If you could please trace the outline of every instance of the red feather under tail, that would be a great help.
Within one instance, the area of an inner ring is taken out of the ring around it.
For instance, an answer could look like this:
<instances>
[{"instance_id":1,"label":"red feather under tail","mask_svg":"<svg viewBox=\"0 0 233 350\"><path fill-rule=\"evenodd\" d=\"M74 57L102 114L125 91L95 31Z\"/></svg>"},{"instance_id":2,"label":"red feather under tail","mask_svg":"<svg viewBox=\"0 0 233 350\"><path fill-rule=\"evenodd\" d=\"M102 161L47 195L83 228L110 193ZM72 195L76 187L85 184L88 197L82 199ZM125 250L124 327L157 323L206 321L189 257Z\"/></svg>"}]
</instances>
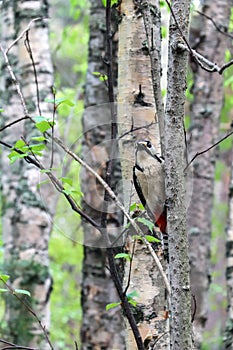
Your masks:
<instances>
[{"instance_id":1,"label":"red feather under tail","mask_svg":"<svg viewBox=\"0 0 233 350\"><path fill-rule=\"evenodd\" d=\"M165 211L158 217L156 214L155 217L156 226L158 226L162 234L167 234L166 230L167 224L166 213Z\"/></svg>"}]
</instances>

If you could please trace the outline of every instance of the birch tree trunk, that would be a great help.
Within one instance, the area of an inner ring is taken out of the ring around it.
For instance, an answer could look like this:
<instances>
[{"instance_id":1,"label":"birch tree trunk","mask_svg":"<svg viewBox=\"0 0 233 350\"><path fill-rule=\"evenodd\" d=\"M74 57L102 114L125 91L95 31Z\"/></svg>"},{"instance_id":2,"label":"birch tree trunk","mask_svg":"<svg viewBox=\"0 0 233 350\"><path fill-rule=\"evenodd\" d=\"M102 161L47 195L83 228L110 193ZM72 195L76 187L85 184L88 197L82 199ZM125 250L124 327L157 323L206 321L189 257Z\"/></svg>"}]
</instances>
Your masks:
<instances>
[{"instance_id":1,"label":"birch tree trunk","mask_svg":"<svg viewBox=\"0 0 233 350\"><path fill-rule=\"evenodd\" d=\"M215 165L217 150L215 148L195 159L193 166L193 193L191 198L187 216L190 248L191 282L191 289L196 301L197 308L195 316L194 324L195 346L199 349L201 345L202 334L208 315L208 304L207 299L210 280L210 251L211 229L211 216L213 204L214 187ZM223 77L215 73L209 73L203 70L200 66L196 66L194 77L195 78L193 89L194 100L191 107L191 124L189 132L189 153L190 159L197 153L207 148L213 144L218 140L220 116L223 100ZM216 62L220 65L224 63L224 60L227 41L227 37L218 32L211 21L203 16L200 15L198 27L201 28L200 36L201 40L197 50L211 61ZM207 16L214 19L216 24L227 26L229 20L230 8L229 0L222 0L215 2L208 0L204 0L202 12Z\"/></svg>"},{"instance_id":2,"label":"birch tree trunk","mask_svg":"<svg viewBox=\"0 0 233 350\"><path fill-rule=\"evenodd\" d=\"M54 211L57 195L56 197L49 186L38 191L37 185L40 180L36 169L22 160L10 166L8 157L9 151L2 149L2 187L3 209L4 273L9 274L11 287L29 290L32 296L28 301L32 306L44 326L48 329L50 316L49 309L49 297L51 290L52 282L49 270L48 244L52 223L52 216ZM44 335L38 323L18 300L11 295L6 295L6 311L4 317L8 327L3 336L8 336L9 341L22 345L47 349L48 344L44 340ZM42 20L38 20L31 25L29 38L37 73L40 104L41 113L45 116L51 115L51 111L43 100L50 95L53 78L53 71L50 56L48 37L48 24ZM48 18L48 1L23 1L17 2L9 0L4 2L2 16L2 45L6 48L29 24L32 19L39 17ZM21 86L29 113L39 115L34 72L29 55L24 45L23 40L18 40L9 52L9 60ZM14 85L4 63L3 64L3 73L1 77L1 87L4 112L4 125L23 117L24 112ZM28 139L33 136L31 120L15 124L11 129L7 129L1 135L1 139L12 145L23 136ZM42 202L48 198L47 203Z\"/></svg>"},{"instance_id":3,"label":"birch tree trunk","mask_svg":"<svg viewBox=\"0 0 233 350\"><path fill-rule=\"evenodd\" d=\"M170 308L171 317L170 324L170 345L172 350L188 350L192 349L191 325L191 303L189 273L188 242L186 223L185 179L184 174L185 164L184 157L185 153L184 124L184 111L186 84L187 64L187 53L179 48L178 45L181 40L179 31L172 15L170 19L169 38L168 75L167 96L165 116L165 165L166 175L165 179L166 189L167 211L167 229L169 240L169 268L171 289ZM172 4L173 12L183 33L187 38L189 22L190 1L186 1L174 0Z\"/></svg>"},{"instance_id":4,"label":"birch tree trunk","mask_svg":"<svg viewBox=\"0 0 233 350\"><path fill-rule=\"evenodd\" d=\"M122 0L121 5L121 19L119 30L118 75L118 117L119 135L126 135L120 139L120 149L124 195L124 205L129 210L130 205L135 202L139 202L132 183L135 147L135 141L139 139L146 139L152 141L159 153L161 149L158 119L163 116L157 114L156 105L162 107L160 99L154 100L160 93L161 56L160 47L160 10L158 1L140 1ZM127 294L134 290L139 292L138 304L134 314L141 334L145 344L148 348L167 349L169 343L168 332L168 325L166 316L167 304L164 282L147 248L137 241L135 248L130 278L130 286ZM127 349L132 350L136 348L131 332L127 327ZM128 238L127 248L131 254L133 249L132 239ZM128 266L126 266L125 275L125 283L128 283ZM160 252L159 258L166 270L166 264ZM150 73L156 60L156 70Z\"/></svg>"},{"instance_id":5,"label":"birch tree trunk","mask_svg":"<svg viewBox=\"0 0 233 350\"><path fill-rule=\"evenodd\" d=\"M105 309L107 304L120 301L109 272L106 251L106 243L98 231L83 220L84 238L84 257L83 266L82 297L83 319L81 333L82 349L125 349L124 340L124 326L121 314L120 308L114 308L108 311ZM99 78L106 73L106 66L104 62L104 53L106 49L106 41L105 10L101 0L91 0L90 15L90 29L89 50L88 67L86 81L85 106L85 112L83 116L83 130L84 136L82 152L84 160L104 178L105 174L111 146L110 136L111 122L110 107L108 103L108 90L104 81ZM83 208L93 219L100 223L102 213L104 189L89 172L82 170L82 190L84 194ZM109 204L109 210L107 218L107 229L111 239L120 233L122 222L122 215L113 205ZM112 182L113 188L117 194L121 175L119 161L116 159ZM117 34L113 39L114 72L114 84L116 87L116 76L117 68L116 64ZM115 31L118 28L115 22Z\"/></svg>"}]
</instances>

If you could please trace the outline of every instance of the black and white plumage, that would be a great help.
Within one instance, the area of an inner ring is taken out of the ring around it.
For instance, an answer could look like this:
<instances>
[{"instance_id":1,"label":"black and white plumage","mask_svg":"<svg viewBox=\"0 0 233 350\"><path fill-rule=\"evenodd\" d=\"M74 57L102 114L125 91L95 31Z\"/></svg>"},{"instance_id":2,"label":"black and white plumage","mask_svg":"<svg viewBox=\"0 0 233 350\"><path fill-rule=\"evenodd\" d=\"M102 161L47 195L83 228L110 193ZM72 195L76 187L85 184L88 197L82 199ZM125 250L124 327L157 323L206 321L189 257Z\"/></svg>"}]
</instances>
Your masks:
<instances>
[{"instance_id":1,"label":"black and white plumage","mask_svg":"<svg viewBox=\"0 0 233 350\"><path fill-rule=\"evenodd\" d=\"M152 143L148 140L141 140L136 143L135 161L135 165L133 169L133 179L135 188L139 197L149 216L160 229L163 234L166 234L166 208L165 203L164 160L162 156L157 153Z\"/></svg>"}]
</instances>

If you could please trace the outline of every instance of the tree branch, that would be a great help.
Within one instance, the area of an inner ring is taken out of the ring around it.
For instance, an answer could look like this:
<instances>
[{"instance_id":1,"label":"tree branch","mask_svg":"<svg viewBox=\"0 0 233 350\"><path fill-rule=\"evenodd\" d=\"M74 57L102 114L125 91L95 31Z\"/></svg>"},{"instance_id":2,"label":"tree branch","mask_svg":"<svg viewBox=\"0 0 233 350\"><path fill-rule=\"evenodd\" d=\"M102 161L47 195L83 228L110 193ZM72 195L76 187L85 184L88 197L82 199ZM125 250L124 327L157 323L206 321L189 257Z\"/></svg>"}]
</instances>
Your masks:
<instances>
[{"instance_id":1,"label":"tree branch","mask_svg":"<svg viewBox=\"0 0 233 350\"><path fill-rule=\"evenodd\" d=\"M198 64L200 65L202 69L211 73L216 72L217 72L221 75L225 69L229 68L233 64L233 60L230 61L220 67L216 63L212 62L207 59L202 55L196 51L192 49L188 41L183 33L177 20L172 7L169 1L165 0L171 12L173 18L183 40L185 44L180 43L177 43L178 48L182 49L183 50L187 50ZM207 64L208 65L206 67L203 63Z\"/></svg>"},{"instance_id":2,"label":"tree branch","mask_svg":"<svg viewBox=\"0 0 233 350\"><path fill-rule=\"evenodd\" d=\"M7 55L10 50L19 40L23 38L24 34L30 30L32 23L34 23L36 21L44 19L42 17L38 17L33 19L29 22L28 26L20 33L20 34L8 47L5 52L6 54Z\"/></svg>"},{"instance_id":3,"label":"tree branch","mask_svg":"<svg viewBox=\"0 0 233 350\"><path fill-rule=\"evenodd\" d=\"M203 16L212 22L212 23L216 29L217 31L226 36L232 39L233 39L233 35L227 32L227 28L222 26L223 25L217 25L215 21L209 16L202 12L198 10L195 11L198 13L198 14ZM224 30L220 29L223 28L222 27L226 29Z\"/></svg>"},{"instance_id":4,"label":"tree branch","mask_svg":"<svg viewBox=\"0 0 233 350\"><path fill-rule=\"evenodd\" d=\"M194 160L199 156L207 152L218 145L233 134L233 131L231 131L222 138L212 145L204 150L196 153L193 157L189 162L185 168L184 171L185 172Z\"/></svg>"},{"instance_id":5,"label":"tree branch","mask_svg":"<svg viewBox=\"0 0 233 350\"><path fill-rule=\"evenodd\" d=\"M24 306L29 312L35 318L39 325L45 337L45 338L51 349L52 350L54 350L54 348L51 342L46 329L45 326L43 326L41 321L34 310L20 297L17 294L13 288L5 281L0 277L0 279L4 284L9 291L14 297L20 301L20 303L24 305ZM16 348L23 349L30 349L32 348L22 347L18 347ZM9 346L8 349L10 349ZM12 345L11 343L10 345ZM5 349L7 349L6 347Z\"/></svg>"}]
</instances>

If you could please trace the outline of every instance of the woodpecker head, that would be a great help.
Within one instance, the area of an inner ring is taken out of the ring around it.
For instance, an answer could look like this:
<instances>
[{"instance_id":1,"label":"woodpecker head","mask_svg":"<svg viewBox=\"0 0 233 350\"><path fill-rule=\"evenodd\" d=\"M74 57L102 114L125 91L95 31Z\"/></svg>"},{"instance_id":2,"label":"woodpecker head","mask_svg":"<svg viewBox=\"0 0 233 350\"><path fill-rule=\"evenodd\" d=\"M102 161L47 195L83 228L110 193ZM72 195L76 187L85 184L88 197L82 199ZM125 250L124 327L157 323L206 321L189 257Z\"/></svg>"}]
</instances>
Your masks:
<instances>
[{"instance_id":1,"label":"woodpecker head","mask_svg":"<svg viewBox=\"0 0 233 350\"><path fill-rule=\"evenodd\" d=\"M152 144L149 140L140 140L136 142L136 151L135 155L136 161L136 165L142 168L147 165L148 160L152 159L149 157L151 157L156 160L160 163L163 163L164 161L163 157L161 157Z\"/></svg>"}]
</instances>

